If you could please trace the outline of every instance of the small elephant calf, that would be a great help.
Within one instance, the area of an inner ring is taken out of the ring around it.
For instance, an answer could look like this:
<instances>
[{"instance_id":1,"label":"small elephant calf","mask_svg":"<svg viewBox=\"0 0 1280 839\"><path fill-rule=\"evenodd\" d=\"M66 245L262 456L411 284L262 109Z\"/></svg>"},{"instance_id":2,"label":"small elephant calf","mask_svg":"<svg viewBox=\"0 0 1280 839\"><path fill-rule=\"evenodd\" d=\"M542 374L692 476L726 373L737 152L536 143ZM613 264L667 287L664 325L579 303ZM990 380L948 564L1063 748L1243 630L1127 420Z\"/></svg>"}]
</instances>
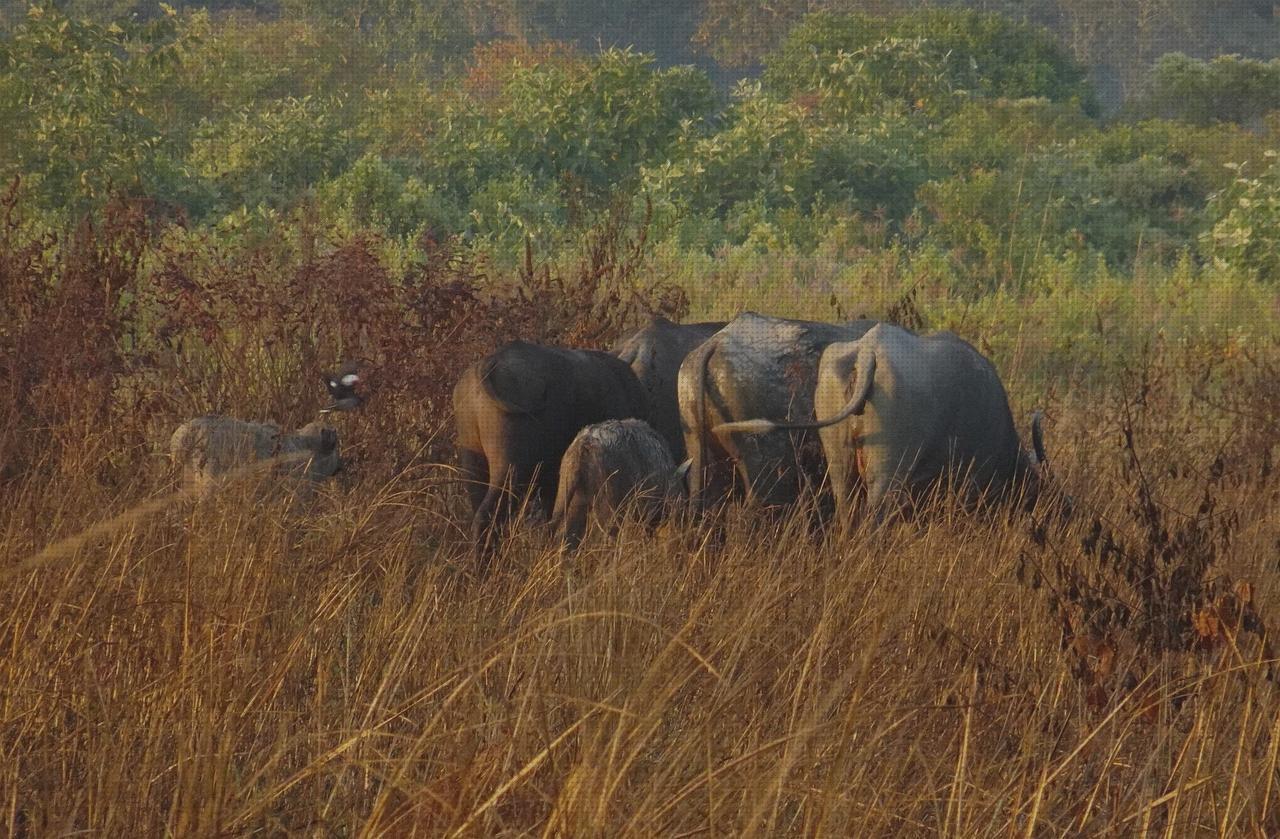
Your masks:
<instances>
[{"instance_id":1,"label":"small elephant calf","mask_svg":"<svg viewBox=\"0 0 1280 839\"><path fill-rule=\"evenodd\" d=\"M558 488L552 522L563 529L563 547L570 551L576 549L585 534L589 517L593 514L612 530L617 530L620 515L628 503L634 503L642 519L651 526L656 525L684 495L684 477L688 469L688 462L677 468L666 443L652 427L638 419L609 420L585 427L575 437L561 461Z\"/></svg>"},{"instance_id":2,"label":"small elephant calf","mask_svg":"<svg viewBox=\"0 0 1280 839\"><path fill-rule=\"evenodd\" d=\"M272 467L272 474L283 477L305 495L319 482L337 473L342 467L336 430L314 421L291 433L285 433L275 424L244 421L217 415L207 415L185 422L175 430L170 441L170 455L175 466L180 469L183 483L199 497L208 497L217 482L229 472L270 458L280 458L280 462Z\"/></svg>"}]
</instances>

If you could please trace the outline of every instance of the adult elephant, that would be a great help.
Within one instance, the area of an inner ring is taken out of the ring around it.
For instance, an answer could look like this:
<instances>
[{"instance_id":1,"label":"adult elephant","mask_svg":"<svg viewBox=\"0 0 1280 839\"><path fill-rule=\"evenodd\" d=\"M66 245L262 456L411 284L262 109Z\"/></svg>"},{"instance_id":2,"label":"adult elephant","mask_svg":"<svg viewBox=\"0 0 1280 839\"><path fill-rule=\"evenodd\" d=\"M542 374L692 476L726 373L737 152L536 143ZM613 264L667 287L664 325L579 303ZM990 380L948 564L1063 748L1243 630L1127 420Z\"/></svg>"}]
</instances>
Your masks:
<instances>
[{"instance_id":1,"label":"adult elephant","mask_svg":"<svg viewBox=\"0 0 1280 839\"><path fill-rule=\"evenodd\" d=\"M776 417L798 423L815 419L813 397L819 359L829 344L858 339L877 323L869 319L840 324L784 319L748 312L738 316L684 359L678 377L679 406L690 466L688 478L690 508L696 513L728 495L736 481L750 501L773 507L794 503L806 489L815 490L821 485L825 466L816 432L802 427L743 433L724 425L757 417Z\"/></svg>"},{"instance_id":2,"label":"adult elephant","mask_svg":"<svg viewBox=\"0 0 1280 839\"><path fill-rule=\"evenodd\" d=\"M553 511L560 460L577 433L584 427L610 419L647 418L647 400L643 389L628 365L607 352L549 347L514 340L467 368L453 390L459 466L468 484L473 514L471 529L477 552L483 555L496 548L515 507L530 491L546 513Z\"/></svg>"},{"instance_id":3,"label":"adult elephant","mask_svg":"<svg viewBox=\"0 0 1280 839\"><path fill-rule=\"evenodd\" d=\"M780 418L730 422L715 429L717 434L775 434L784 429L819 430L840 515L851 515L860 487L865 487L867 510L876 522L948 482L971 504L1021 497L1032 502L1041 486L1042 471L1047 464L1038 412L1032 422L1032 451L1023 448L1014 425L1006 391L992 363L961 338L945 330L922 337L890 324L878 324L859 340L830 344L822 355L814 403L821 420L796 422Z\"/></svg>"},{"instance_id":4,"label":"adult elephant","mask_svg":"<svg viewBox=\"0 0 1280 839\"><path fill-rule=\"evenodd\" d=\"M686 458L686 445L681 427L677 383L680 366L690 353L726 326L726 322L706 322L678 324L660 315L655 315L646 326L615 344L611 351L629 365L646 392L650 414L650 423L666 443L677 464Z\"/></svg>"}]
</instances>

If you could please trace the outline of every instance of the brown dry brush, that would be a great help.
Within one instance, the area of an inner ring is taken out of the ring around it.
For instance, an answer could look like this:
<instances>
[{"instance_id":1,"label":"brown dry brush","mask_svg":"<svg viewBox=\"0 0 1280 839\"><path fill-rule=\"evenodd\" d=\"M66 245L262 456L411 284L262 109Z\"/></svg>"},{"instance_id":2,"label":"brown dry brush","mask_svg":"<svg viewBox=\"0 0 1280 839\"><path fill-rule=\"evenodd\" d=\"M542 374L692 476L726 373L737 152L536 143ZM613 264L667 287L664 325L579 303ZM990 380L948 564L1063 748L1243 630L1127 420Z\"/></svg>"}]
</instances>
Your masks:
<instances>
[{"instance_id":1,"label":"brown dry brush","mask_svg":"<svg viewBox=\"0 0 1280 839\"><path fill-rule=\"evenodd\" d=\"M603 348L649 314L661 314L678 321L687 313L689 304L686 292L676 283L658 281L645 286L638 281L648 256L648 233L652 220L652 201L646 198L645 212L632 234L629 203L615 200L581 235L579 262L564 276L554 273L550 264L535 266L532 242L526 238L523 262L515 288L514 303L538 316L543 329L542 342L589 348Z\"/></svg>"},{"instance_id":2,"label":"brown dry brush","mask_svg":"<svg viewBox=\"0 0 1280 839\"><path fill-rule=\"evenodd\" d=\"M34 231L24 216L20 186L16 181L0 200L0 293L5 312L0 323L0 365L18 397L0 412L0 475L10 482L42 463L46 470L71 461L87 440L109 436L119 475L126 475L162 446L173 426L189 416L212 412L295 425L313 419L325 396L321 376L344 360L359 360L375 396L357 418L335 418L365 474L384 478L417 463L449 459L450 389L465 366L509 339L594 348L606 345L653 311L678 319L688 308L683 292L674 284L641 282L650 213L635 222L623 204L615 205L582 234L579 257L566 270L535 264L531 249L515 276L492 276L484 262L456 242L423 237L413 266L394 275L378 254L382 243L372 234L326 237L295 252L276 234L253 246L229 247L200 232L167 235L143 201L114 201L68 236Z\"/></svg>"},{"instance_id":3,"label":"brown dry brush","mask_svg":"<svg viewBox=\"0 0 1280 839\"><path fill-rule=\"evenodd\" d=\"M456 242L422 238L416 264L394 277L376 255L381 243L371 234L356 235L298 266L277 290L262 281L251 253L249 265L198 278L171 256L160 276L166 285L165 309L186 312L179 325L198 324L204 350L220 349L204 380L211 383L232 366L243 348L237 334L253 324L253 349L279 349L292 364L272 386L277 408L299 422L316 409L321 374L343 359L358 360L373 398L360 417L370 455L395 472L424 455L433 462L446 458L451 389L464 367L504 342L518 338L544 344L598 347L616 338L651 311L679 318L688 306L677 287L661 284L642 287L637 279L644 257L645 220L633 241L624 215L613 211L585 234L579 262L564 276L547 264L535 267L531 245L526 247L524 266L514 277L491 276L486 265ZM190 341L189 328L171 331Z\"/></svg>"},{"instance_id":4,"label":"brown dry brush","mask_svg":"<svg viewBox=\"0 0 1280 839\"><path fill-rule=\"evenodd\" d=\"M1242 679L1261 671L1268 681L1277 681L1275 657L1266 622L1254 597L1255 584L1234 579L1226 568L1240 524L1240 512L1223 499L1228 488L1247 486L1252 493L1270 490L1270 460L1257 457L1280 442L1280 434L1264 434L1256 425L1215 451L1202 454L1201 462L1167 462L1157 471L1141 453L1141 419L1160 414L1151 394L1163 387L1162 372L1148 364L1126 376L1116 408L1122 451L1120 471L1126 494L1118 514L1100 510L1080 511L1084 524L1073 544L1050 535L1053 529L1046 517L1031 519L1031 549L1019 556L1019 579L1042 592L1061 630L1062 645L1089 706L1102 710L1141 688L1144 714L1151 719L1163 709L1177 712L1205 686L1203 674L1239 666ZM1183 512L1161 494L1160 479L1197 479L1195 511Z\"/></svg>"},{"instance_id":5,"label":"brown dry brush","mask_svg":"<svg viewBox=\"0 0 1280 839\"><path fill-rule=\"evenodd\" d=\"M146 201L118 199L108 203L98 219L84 219L67 235L32 229L21 209L21 182L16 178L0 198L0 376L8 382L10 395L0 416L0 482L7 483L28 472L48 473L58 469L92 469L98 480L115 484L124 472L119 457L99 458L92 463L59 457L60 453L85 452L84 440L98 441L117 415L148 410L149 394L136 390L121 391L117 384L137 363L138 335L130 316L131 305L139 296L140 266L156 231ZM112 438L110 449L119 454L140 442L126 432Z\"/></svg>"}]
</instances>

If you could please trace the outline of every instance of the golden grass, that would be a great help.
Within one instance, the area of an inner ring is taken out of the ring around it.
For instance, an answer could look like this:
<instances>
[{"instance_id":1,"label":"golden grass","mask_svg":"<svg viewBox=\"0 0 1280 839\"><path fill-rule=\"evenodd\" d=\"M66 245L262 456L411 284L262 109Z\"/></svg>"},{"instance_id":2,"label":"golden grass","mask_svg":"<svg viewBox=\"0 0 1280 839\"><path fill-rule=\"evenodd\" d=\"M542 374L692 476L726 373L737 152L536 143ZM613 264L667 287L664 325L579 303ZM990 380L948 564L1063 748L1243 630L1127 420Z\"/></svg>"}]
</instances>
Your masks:
<instances>
[{"instance_id":1,"label":"golden grass","mask_svg":"<svg viewBox=\"0 0 1280 839\"><path fill-rule=\"evenodd\" d=\"M42 548L168 489L158 468L122 490L94 486L68 468L10 490L0 532L0 832L30 835L306 835L835 836L1277 835L1280 822L1276 777L1280 713L1255 643L1148 656L1096 702L1073 667L1046 592L1019 581L1019 556L1039 562L1074 551L1095 512L1127 533L1123 501L1131 494L1114 423L1094 399L1050 404L1049 445L1057 470L1087 511L1037 553L1024 518L981 520L942 509L923 522L825 540L811 535L801 515L766 523L749 510L731 510L719 549L671 525L650 536L630 527L615 541L595 532L577 558L563 561L539 526L519 529L485 580L471 578L461 493L428 468L379 483L354 466L303 515L234 485L216 499L144 510L31 562ZM1242 461L1219 503L1240 516L1224 569L1253 582L1259 611L1280 616L1274 574L1280 531L1277 490ZM1140 437L1165 505L1194 511L1200 485L1195 468L1170 476L1167 464L1203 465L1231 429L1186 408L1149 407Z\"/></svg>"}]
</instances>

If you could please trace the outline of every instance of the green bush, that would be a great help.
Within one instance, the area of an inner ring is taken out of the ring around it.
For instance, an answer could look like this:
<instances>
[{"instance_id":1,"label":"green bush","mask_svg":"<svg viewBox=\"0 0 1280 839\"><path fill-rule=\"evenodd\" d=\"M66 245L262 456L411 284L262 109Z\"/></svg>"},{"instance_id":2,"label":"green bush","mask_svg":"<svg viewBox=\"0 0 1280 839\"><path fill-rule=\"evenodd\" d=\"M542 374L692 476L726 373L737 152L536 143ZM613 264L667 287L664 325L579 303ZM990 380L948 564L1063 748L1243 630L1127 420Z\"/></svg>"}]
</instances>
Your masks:
<instances>
[{"instance_id":1,"label":"green bush","mask_svg":"<svg viewBox=\"0 0 1280 839\"><path fill-rule=\"evenodd\" d=\"M1265 153L1275 145L1276 136L1248 130L1236 124L1221 123L1209 126L1195 126L1182 122L1157 119L1135 122L1116 122L1090 134L1089 145L1097 151L1100 163L1107 165L1134 159L1144 155L1158 155L1174 163L1188 168L1203 185L1207 193L1225 186L1234 178L1228 164L1246 163L1251 166L1264 166L1268 161Z\"/></svg>"},{"instance_id":2,"label":"green bush","mask_svg":"<svg viewBox=\"0 0 1280 839\"><path fill-rule=\"evenodd\" d=\"M636 188L644 162L665 158L683 137L697 136L715 101L706 75L688 68L655 69L651 57L614 49L589 58L558 48L539 50L493 48L478 51L466 75L436 90L405 79L369 94L354 131L357 141L394 164L395 170L418 179L429 192L465 210L455 231L516 246L526 232L545 242L553 225L573 224Z\"/></svg>"},{"instance_id":3,"label":"green bush","mask_svg":"<svg viewBox=\"0 0 1280 839\"><path fill-rule=\"evenodd\" d=\"M123 191L162 198L166 184L153 178L153 172L174 170L172 159L182 153L149 105L191 44L177 19L169 15L144 26L105 26L67 18L52 1L32 6L27 17L6 39L0 40L0 178L25 177L30 191L46 209L74 215L101 206L112 192Z\"/></svg>"},{"instance_id":4,"label":"green bush","mask_svg":"<svg viewBox=\"0 0 1280 839\"><path fill-rule=\"evenodd\" d=\"M1208 212L1215 220L1212 230L1205 237L1206 250L1221 264L1265 282L1273 283L1280 279L1280 166L1276 162L1276 155L1272 152L1270 164L1256 177L1248 177L1243 166L1236 167L1236 177L1226 188L1213 195Z\"/></svg>"},{"instance_id":5,"label":"green bush","mask_svg":"<svg viewBox=\"0 0 1280 839\"><path fill-rule=\"evenodd\" d=\"M299 192L337 173L350 163L354 152L340 99L304 97L269 102L259 108L241 111L219 120L205 122L197 130L190 157L191 164L201 177L217 184L221 195L220 208L225 211L242 206L251 208L259 206L280 207L293 203Z\"/></svg>"},{"instance_id":6,"label":"green bush","mask_svg":"<svg viewBox=\"0 0 1280 839\"><path fill-rule=\"evenodd\" d=\"M403 238L428 230L438 236L447 231L456 231L465 227L465 213L448 197L413 174L407 174L399 167L375 154L365 154L345 172L320 186L318 193L320 208L330 219L340 222L345 229L352 231L372 229L382 231L394 237Z\"/></svg>"},{"instance_id":7,"label":"green bush","mask_svg":"<svg viewBox=\"0 0 1280 839\"><path fill-rule=\"evenodd\" d=\"M1060 143L1066 143L1097 132L1097 124L1073 105L1052 102L1043 98L982 100L965 103L956 112L937 124L927 137L928 153L931 166L944 172L963 172L975 169L996 169L1015 165L1019 159L1030 152Z\"/></svg>"},{"instance_id":8,"label":"green bush","mask_svg":"<svg viewBox=\"0 0 1280 839\"><path fill-rule=\"evenodd\" d=\"M949 9L914 12L887 19L825 13L811 14L793 29L780 49L767 59L764 80L769 90L784 96L816 95L824 111L834 120L885 108L945 112L955 107L957 94L982 98L1044 97L1057 101L1077 101L1092 112L1096 103L1083 70L1046 31L998 15Z\"/></svg>"},{"instance_id":9,"label":"green bush","mask_svg":"<svg viewBox=\"0 0 1280 839\"><path fill-rule=\"evenodd\" d=\"M194 126L203 118L215 119L231 113L263 106L264 102L295 98L344 95L355 100L367 86L378 80L386 59L373 45L348 30L303 18L262 19L234 16L212 19L202 11L183 18L188 29L199 36L182 65L177 69L171 90L153 106L167 110L170 127L181 130L185 121Z\"/></svg>"},{"instance_id":10,"label":"green bush","mask_svg":"<svg viewBox=\"0 0 1280 839\"><path fill-rule=\"evenodd\" d=\"M1192 253L1270 278L1270 162L1263 154L1277 139L1274 129L1213 120L1245 119L1271 100L1275 65L1232 58L1204 63L1168 56L1153 75L1153 100L1178 104L1177 116L1211 125L1164 119L1102 123L1090 116L1093 101L1083 72L1042 30L994 15L950 8L879 18L824 13L807 16L769 59L763 81L743 83L727 103L720 103L706 75L687 67L658 69L652 57L621 49L587 55L565 44L497 41L472 49L461 64L439 58L463 47L448 40L449 10L435 0L413 11L402 38L384 31L406 0L379 0L351 10L335 2L300 0L279 18L156 11L146 24L107 26L70 19L51 1L39 6L0 43L0 178L21 178L20 192L51 228L65 224L120 193L149 197L226 241L252 243L296 222L376 234L381 246L409 255L418 234L459 235L490 255L512 260L530 236L549 260L610 206L647 207L647 240L687 252L824 254L855 258L894 248L950 266L967 290L1031 281L1050 266L1092 266L1100 260L1112 271ZM420 62L400 53L420 35L435 44Z\"/></svg>"},{"instance_id":11,"label":"green bush","mask_svg":"<svg viewBox=\"0 0 1280 839\"><path fill-rule=\"evenodd\" d=\"M470 197L464 231L471 237L482 240L501 258L509 259L521 252L526 236L541 249L549 248L559 237L567 222L566 212L558 190L554 184L539 180L529 173L518 172L505 178L495 178L488 181Z\"/></svg>"},{"instance_id":12,"label":"green bush","mask_svg":"<svg viewBox=\"0 0 1280 839\"><path fill-rule=\"evenodd\" d=\"M1194 244L1201 222L1196 210L1203 195L1187 169L1152 154L1109 165L1100 164L1097 155L1083 147L1057 146L1029 154L1005 169L978 169L925 184L919 197L929 220L929 239L953 250L975 275L985 276L993 283L1022 280L1040 259L1095 253L1114 266L1127 266L1138 256L1171 259L1181 250Z\"/></svg>"},{"instance_id":13,"label":"green bush","mask_svg":"<svg viewBox=\"0 0 1280 839\"><path fill-rule=\"evenodd\" d=\"M1218 121L1241 123L1257 122L1269 112L1280 109L1280 58L1266 62L1233 55L1218 56L1208 61L1191 58L1181 53L1172 53L1161 57L1149 72L1143 94L1134 107L1142 113L1203 125Z\"/></svg>"},{"instance_id":14,"label":"green bush","mask_svg":"<svg viewBox=\"0 0 1280 839\"><path fill-rule=\"evenodd\" d=\"M781 221L780 213L792 218L782 226L798 233L803 226L808 231L795 237L782 235L781 240L813 241L823 223L800 225L796 213L820 216L831 210L881 215L899 221L911 211L916 188L927 179L920 129L910 120L887 116L864 116L839 125L823 123L796 103L783 102L761 92L759 85L742 85L720 131L708 135L687 137L677 148L674 160L646 169L646 186L690 215L717 217L727 222L718 229L725 239L706 242L711 246L723 241L739 243Z\"/></svg>"},{"instance_id":15,"label":"green bush","mask_svg":"<svg viewBox=\"0 0 1280 839\"><path fill-rule=\"evenodd\" d=\"M778 101L761 93L758 85L743 83L735 93L735 102L724 117L724 128L706 136L696 133L685 134L675 151L673 160L653 167L646 172L648 184L653 189L671 194L692 212L722 214L738 203L756 200L771 206L794 203L797 182L807 177L811 169L811 138L802 109L795 105Z\"/></svg>"},{"instance_id":16,"label":"green bush","mask_svg":"<svg viewBox=\"0 0 1280 839\"><path fill-rule=\"evenodd\" d=\"M984 98L1010 98L1043 97L1055 102L1076 102L1088 113L1097 113L1097 102L1085 70L1048 30L997 14L963 9L942 9L934 8L900 16L893 21L892 33L898 37L926 39L937 53L945 58L947 70L956 88Z\"/></svg>"},{"instance_id":17,"label":"green bush","mask_svg":"<svg viewBox=\"0 0 1280 839\"><path fill-rule=\"evenodd\" d=\"M480 139L509 166L513 165L535 177L561 183L565 199L597 208L606 204L617 185L634 179L643 161L663 157L689 123L708 116L714 99L706 75L689 68L653 69L653 58L628 51L608 50L580 65L563 66L551 64L516 69L497 100L487 104Z\"/></svg>"}]
</instances>

